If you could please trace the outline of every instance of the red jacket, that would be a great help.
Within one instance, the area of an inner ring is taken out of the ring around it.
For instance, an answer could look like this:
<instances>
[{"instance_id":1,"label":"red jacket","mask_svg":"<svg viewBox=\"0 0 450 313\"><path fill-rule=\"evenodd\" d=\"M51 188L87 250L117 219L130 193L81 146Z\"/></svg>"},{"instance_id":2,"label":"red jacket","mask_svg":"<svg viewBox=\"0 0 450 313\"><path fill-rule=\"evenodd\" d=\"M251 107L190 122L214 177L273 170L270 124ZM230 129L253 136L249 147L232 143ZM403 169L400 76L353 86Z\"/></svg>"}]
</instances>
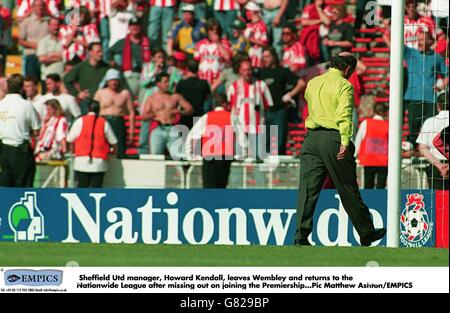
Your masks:
<instances>
[{"instance_id":1,"label":"red jacket","mask_svg":"<svg viewBox=\"0 0 450 313\"><path fill-rule=\"evenodd\" d=\"M359 160L361 165L366 166L371 166L384 167L388 166L388 143L389 122L385 120L376 120L372 118L366 119L367 127L366 135L362 141L361 146L359 152Z\"/></svg>"},{"instance_id":2,"label":"red jacket","mask_svg":"<svg viewBox=\"0 0 450 313\"><path fill-rule=\"evenodd\" d=\"M95 115L86 115L82 117L83 125L82 130L79 136L75 142L75 156L89 156L93 158L100 158L107 161L110 146L106 138L104 130L106 121L103 117L98 117L95 119ZM96 124L94 126L94 119Z\"/></svg>"},{"instance_id":3,"label":"red jacket","mask_svg":"<svg viewBox=\"0 0 450 313\"><path fill-rule=\"evenodd\" d=\"M231 123L231 115L230 111L220 110L207 113L207 120L205 132L203 133L202 140L202 157L219 156L234 156L234 135Z\"/></svg>"}]
</instances>

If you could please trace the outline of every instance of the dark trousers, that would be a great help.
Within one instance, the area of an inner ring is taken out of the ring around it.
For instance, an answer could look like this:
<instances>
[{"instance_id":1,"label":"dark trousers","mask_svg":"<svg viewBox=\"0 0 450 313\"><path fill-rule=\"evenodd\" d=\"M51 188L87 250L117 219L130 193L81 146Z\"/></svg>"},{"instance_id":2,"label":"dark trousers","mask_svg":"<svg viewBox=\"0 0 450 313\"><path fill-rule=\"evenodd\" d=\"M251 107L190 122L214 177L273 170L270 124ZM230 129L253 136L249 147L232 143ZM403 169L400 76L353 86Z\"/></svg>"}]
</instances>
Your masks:
<instances>
[{"instance_id":1,"label":"dark trousers","mask_svg":"<svg viewBox=\"0 0 450 313\"><path fill-rule=\"evenodd\" d=\"M419 134L424 121L429 118L435 115L435 105L432 103L413 101L405 101L405 110L408 110L408 122L409 130L410 134L408 140L416 146L416 140Z\"/></svg>"},{"instance_id":2,"label":"dark trousers","mask_svg":"<svg viewBox=\"0 0 450 313\"><path fill-rule=\"evenodd\" d=\"M434 166L431 163L426 169L427 178L429 186L430 189L441 190L449 190L449 180L448 178L444 179L441 174L439 170Z\"/></svg>"},{"instance_id":3,"label":"dark trousers","mask_svg":"<svg viewBox=\"0 0 450 313\"><path fill-rule=\"evenodd\" d=\"M27 57L26 55L25 68L25 76L31 76L36 77L39 81L41 78L41 71L40 69L41 65L37 56L35 55L28 55Z\"/></svg>"},{"instance_id":4,"label":"dark trousers","mask_svg":"<svg viewBox=\"0 0 450 313\"><path fill-rule=\"evenodd\" d=\"M226 188L228 181L232 160L223 160L224 157L220 156L222 159L204 160L203 161L202 171L203 185L204 188Z\"/></svg>"},{"instance_id":5,"label":"dark trousers","mask_svg":"<svg viewBox=\"0 0 450 313\"><path fill-rule=\"evenodd\" d=\"M1 45L0 46L0 74L2 77L5 73L6 66L6 59L8 55L8 50L5 46Z\"/></svg>"},{"instance_id":6,"label":"dark trousers","mask_svg":"<svg viewBox=\"0 0 450 313\"><path fill-rule=\"evenodd\" d=\"M122 159L120 158L125 158L126 154L126 130L124 118L122 116L118 116L106 115L107 116L103 116L111 125L112 128L118 140L117 149L117 158Z\"/></svg>"},{"instance_id":7,"label":"dark trousers","mask_svg":"<svg viewBox=\"0 0 450 313\"><path fill-rule=\"evenodd\" d=\"M33 184L36 167L33 152L28 142L27 142L17 147L0 144L0 165L1 169L0 178L0 186L7 187L33 187Z\"/></svg>"},{"instance_id":8,"label":"dark trousers","mask_svg":"<svg viewBox=\"0 0 450 313\"><path fill-rule=\"evenodd\" d=\"M356 11L355 30L358 31L360 29L364 22L364 17L365 19L366 15L367 12L365 8L369 0L359 0L358 2L357 0ZM369 26L373 26L371 25L366 25Z\"/></svg>"},{"instance_id":9,"label":"dark trousers","mask_svg":"<svg viewBox=\"0 0 450 313\"><path fill-rule=\"evenodd\" d=\"M367 189L373 189L375 185L375 176L377 179L376 189L385 189L387 180L388 171L388 167L383 167L367 166L365 167L364 168L364 188Z\"/></svg>"},{"instance_id":10,"label":"dark trousers","mask_svg":"<svg viewBox=\"0 0 450 313\"><path fill-rule=\"evenodd\" d=\"M349 146L344 159L338 161L336 158L340 148L340 135L338 131L330 130L309 130L305 138L300 157L300 175L299 194L297 210L297 222L296 241L299 242L306 240L313 228L313 216L320 192L327 174L329 173L337 189L344 207L347 213L360 236L365 236L374 231L374 227L368 207L364 203L358 189L356 173L356 164L354 156L355 148L352 142Z\"/></svg>"},{"instance_id":11,"label":"dark trousers","mask_svg":"<svg viewBox=\"0 0 450 313\"><path fill-rule=\"evenodd\" d=\"M272 145L274 144L273 139L270 133L270 126L275 125L278 129L278 136L276 139L275 143L277 146L279 155L285 155L286 153L287 129L288 128L287 111L285 108L280 110L272 111L266 111L266 123L265 121L266 127L266 151L272 152Z\"/></svg>"},{"instance_id":12,"label":"dark trousers","mask_svg":"<svg viewBox=\"0 0 450 313\"><path fill-rule=\"evenodd\" d=\"M103 180L105 173L103 172L94 173L84 172L75 171L75 173L77 181L77 187L80 188L101 188L103 185Z\"/></svg>"},{"instance_id":13,"label":"dark trousers","mask_svg":"<svg viewBox=\"0 0 450 313\"><path fill-rule=\"evenodd\" d=\"M89 110L89 106L92 101L92 99L88 99L90 98L80 101L80 107L81 115L84 115L88 114Z\"/></svg>"}]
</instances>

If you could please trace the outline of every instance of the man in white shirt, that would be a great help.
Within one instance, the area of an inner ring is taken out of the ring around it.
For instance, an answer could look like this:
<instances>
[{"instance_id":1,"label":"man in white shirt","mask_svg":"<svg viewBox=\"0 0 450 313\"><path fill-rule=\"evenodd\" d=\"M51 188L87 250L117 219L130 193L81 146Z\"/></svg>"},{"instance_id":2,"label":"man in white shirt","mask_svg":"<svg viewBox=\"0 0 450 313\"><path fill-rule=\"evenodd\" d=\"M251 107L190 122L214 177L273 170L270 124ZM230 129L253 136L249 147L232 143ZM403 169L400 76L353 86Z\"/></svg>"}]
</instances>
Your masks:
<instances>
[{"instance_id":1,"label":"man in white shirt","mask_svg":"<svg viewBox=\"0 0 450 313\"><path fill-rule=\"evenodd\" d=\"M61 90L62 85L61 81L61 77L57 74L48 74L45 81L48 93L43 96L37 101L33 103L35 109L38 113L42 121L46 118L47 114L47 107L45 103L47 100L54 99L58 100L62 108L69 123L81 115L81 111L79 106L75 98L71 95L67 93L63 93Z\"/></svg>"},{"instance_id":2,"label":"man in white shirt","mask_svg":"<svg viewBox=\"0 0 450 313\"><path fill-rule=\"evenodd\" d=\"M37 77L33 76L28 76L24 78L23 86L23 90L25 98L31 102L34 103L40 99L42 95L40 94L39 93L39 81Z\"/></svg>"},{"instance_id":3,"label":"man in white shirt","mask_svg":"<svg viewBox=\"0 0 450 313\"><path fill-rule=\"evenodd\" d=\"M62 42L58 37L59 31L61 24L58 18L54 17L49 19L49 35L40 40L38 44L36 54L41 64L41 81L44 81L49 74L55 73L61 75L63 74L64 66L62 54L63 50Z\"/></svg>"},{"instance_id":4,"label":"man in white shirt","mask_svg":"<svg viewBox=\"0 0 450 313\"><path fill-rule=\"evenodd\" d=\"M0 166L1 170L0 177L0 186L9 187L32 187L35 173L35 164L33 152L30 145L30 134L32 131L34 136L37 136L41 125L39 118L30 101L23 99L21 95L24 83L23 78L20 74L13 74L7 82L9 92L7 96L0 101Z\"/></svg>"},{"instance_id":5,"label":"man in white shirt","mask_svg":"<svg viewBox=\"0 0 450 313\"><path fill-rule=\"evenodd\" d=\"M428 177L429 187L432 189L449 190L449 168L448 161L434 146L433 142L438 135L439 137L442 130L449 126L449 115L448 106L449 96L448 92L443 92L438 96L437 105L438 114L436 116L429 118L424 122L419 135L416 141L419 145L419 149L421 153L431 164L431 166L427 167L426 172Z\"/></svg>"},{"instance_id":6,"label":"man in white shirt","mask_svg":"<svg viewBox=\"0 0 450 313\"><path fill-rule=\"evenodd\" d=\"M109 48L111 47L118 41L125 38L128 32L129 21L134 17L133 13L129 4L127 7L127 1L119 0L115 7L111 12L109 18Z\"/></svg>"}]
</instances>

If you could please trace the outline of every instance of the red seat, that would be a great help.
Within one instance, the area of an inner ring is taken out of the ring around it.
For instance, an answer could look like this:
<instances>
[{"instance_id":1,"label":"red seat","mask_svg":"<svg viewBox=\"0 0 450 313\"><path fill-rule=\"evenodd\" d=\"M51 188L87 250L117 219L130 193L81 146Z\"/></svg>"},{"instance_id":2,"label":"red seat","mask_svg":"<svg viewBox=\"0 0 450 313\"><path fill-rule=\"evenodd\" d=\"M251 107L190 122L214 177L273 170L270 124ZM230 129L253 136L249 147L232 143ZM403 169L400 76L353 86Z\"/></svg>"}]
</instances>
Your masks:
<instances>
[{"instance_id":1,"label":"red seat","mask_svg":"<svg viewBox=\"0 0 450 313\"><path fill-rule=\"evenodd\" d=\"M382 28L375 27L377 28L367 28L361 29L363 28L359 29L360 34L361 33L375 33L382 32Z\"/></svg>"},{"instance_id":2,"label":"red seat","mask_svg":"<svg viewBox=\"0 0 450 313\"><path fill-rule=\"evenodd\" d=\"M390 52L390 48L386 47L375 47L371 49L372 52L377 53L388 53Z\"/></svg>"}]
</instances>

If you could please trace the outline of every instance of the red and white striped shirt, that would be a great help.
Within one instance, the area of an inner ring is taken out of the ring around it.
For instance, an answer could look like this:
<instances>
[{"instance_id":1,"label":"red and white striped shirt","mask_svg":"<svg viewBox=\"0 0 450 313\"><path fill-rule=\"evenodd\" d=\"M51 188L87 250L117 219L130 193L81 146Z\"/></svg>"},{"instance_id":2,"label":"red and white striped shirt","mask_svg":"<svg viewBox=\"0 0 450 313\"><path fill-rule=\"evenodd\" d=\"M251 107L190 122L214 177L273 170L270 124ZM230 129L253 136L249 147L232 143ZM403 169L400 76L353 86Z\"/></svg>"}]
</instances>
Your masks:
<instances>
[{"instance_id":1,"label":"red and white striped shirt","mask_svg":"<svg viewBox=\"0 0 450 313\"><path fill-rule=\"evenodd\" d=\"M77 7L84 6L90 10L91 12L97 9L98 7L98 1L102 1L100 0L67 0L66 5L67 8L72 8ZM111 0L109 0L110 3ZM106 0L102 0L104 1Z\"/></svg>"},{"instance_id":2,"label":"red and white striped shirt","mask_svg":"<svg viewBox=\"0 0 450 313\"><path fill-rule=\"evenodd\" d=\"M16 15L18 18L23 17L31 13L34 1L35 0L22 0L19 4L18 2L18 7ZM47 14L57 17L59 16L59 11L58 6L60 2L60 0L44 0L45 3L47 8Z\"/></svg>"},{"instance_id":3,"label":"red and white striped shirt","mask_svg":"<svg viewBox=\"0 0 450 313\"><path fill-rule=\"evenodd\" d=\"M86 56L86 49L82 44L77 42L69 41L73 34L73 33L78 31L80 39L84 40L88 44L100 41L99 33L96 24L89 24L84 26L79 26L78 28L74 28L69 25L65 26L62 26L59 33L59 37L62 43L63 47L63 58L65 62L72 60L76 55L82 60L84 60Z\"/></svg>"},{"instance_id":4,"label":"red and white striped shirt","mask_svg":"<svg viewBox=\"0 0 450 313\"><path fill-rule=\"evenodd\" d=\"M225 58L226 56L222 54L218 44L212 42L208 39L204 39L196 44L196 48L194 54L194 59L199 62L199 68L198 75L200 79L206 80L211 84L219 77L220 73L223 69L227 60ZM227 39L222 39L221 42L222 46L229 52L229 55L231 55L231 46Z\"/></svg>"},{"instance_id":5,"label":"red and white striped shirt","mask_svg":"<svg viewBox=\"0 0 450 313\"><path fill-rule=\"evenodd\" d=\"M100 13L100 18L104 18L110 16L111 12L111 0L98 0L99 9Z\"/></svg>"},{"instance_id":6,"label":"red and white striped shirt","mask_svg":"<svg viewBox=\"0 0 450 313\"><path fill-rule=\"evenodd\" d=\"M176 2L176 0L150 0L150 6L165 7L171 7L175 6Z\"/></svg>"},{"instance_id":7,"label":"red and white striped shirt","mask_svg":"<svg viewBox=\"0 0 450 313\"><path fill-rule=\"evenodd\" d=\"M240 10L239 9L239 5L237 1L235 0L214 0L214 10L217 11Z\"/></svg>"},{"instance_id":8,"label":"red and white striped shirt","mask_svg":"<svg viewBox=\"0 0 450 313\"><path fill-rule=\"evenodd\" d=\"M244 36L248 39L258 40L266 44L268 44L267 26L261 18L258 22L254 23L248 23L246 28L244 32ZM263 48L257 45L251 45L248 53L252 63L252 67L257 68L262 67L262 54Z\"/></svg>"},{"instance_id":9,"label":"red and white striped shirt","mask_svg":"<svg viewBox=\"0 0 450 313\"><path fill-rule=\"evenodd\" d=\"M248 83L241 78L229 86L227 92L227 96L231 109L233 126L237 129L241 129L242 126L245 133L257 133L258 129L257 125L260 125L260 113L255 109L264 110L273 105L273 101L269 89L264 81L258 80Z\"/></svg>"},{"instance_id":10,"label":"red and white striped shirt","mask_svg":"<svg viewBox=\"0 0 450 313\"><path fill-rule=\"evenodd\" d=\"M282 65L287 68L291 69L291 71L295 72L306 67L306 57L305 51L302 45L299 41L296 41L293 45L284 49L282 61Z\"/></svg>"},{"instance_id":11,"label":"red and white striped shirt","mask_svg":"<svg viewBox=\"0 0 450 313\"><path fill-rule=\"evenodd\" d=\"M425 32L430 32L434 36L436 36L436 30L437 32L435 21L430 17L421 17L417 20L411 19L407 16L405 16L404 23L404 41L406 46L412 48L417 48L418 42L418 32L422 31Z\"/></svg>"}]
</instances>

